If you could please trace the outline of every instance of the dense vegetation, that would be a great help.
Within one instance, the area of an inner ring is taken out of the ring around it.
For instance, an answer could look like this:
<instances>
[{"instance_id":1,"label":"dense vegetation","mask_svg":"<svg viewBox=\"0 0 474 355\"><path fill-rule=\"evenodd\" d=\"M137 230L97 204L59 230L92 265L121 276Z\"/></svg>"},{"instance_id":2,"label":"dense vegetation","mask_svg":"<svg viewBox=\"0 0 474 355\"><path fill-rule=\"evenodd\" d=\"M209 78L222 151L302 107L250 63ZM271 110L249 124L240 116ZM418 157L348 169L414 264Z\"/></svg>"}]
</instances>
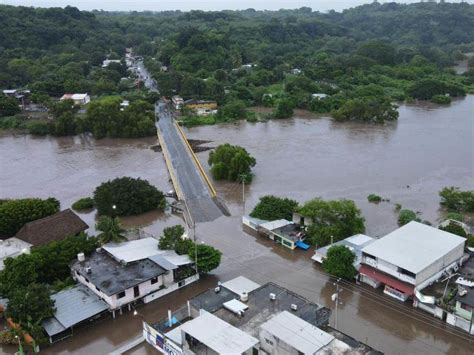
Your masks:
<instances>
[{"instance_id":1,"label":"dense vegetation","mask_svg":"<svg viewBox=\"0 0 474 355\"><path fill-rule=\"evenodd\" d=\"M216 180L240 181L251 182L252 176L251 168L255 166L257 160L249 154L245 149L239 146L235 146L228 144L223 145L219 145L215 150L210 152L209 155L208 162L211 167L211 173Z\"/></svg>"},{"instance_id":2,"label":"dense vegetation","mask_svg":"<svg viewBox=\"0 0 474 355\"><path fill-rule=\"evenodd\" d=\"M157 80L162 94L169 96L178 93L187 98L216 100L221 107L217 120L228 121L245 117L243 107L254 105L274 107L273 117L289 117L295 108L303 108L318 112L332 112L335 118L379 122L396 119L397 113L393 101L409 99L432 99L440 103L445 93L456 98L474 89L474 69L457 76L449 67L466 52L472 51L474 34L474 6L466 3L452 3L380 4L376 2L340 12L319 13L305 7L296 10L260 11L255 10L210 12L112 13L80 11L73 7L47 9L5 6L0 6L0 23L10 31L0 34L0 88L27 87L32 90L33 101L47 104L49 96L58 97L67 92L87 92L96 97L107 95L123 95L133 90L134 78L127 75L124 63L113 63L106 68L101 67L102 59L123 59L125 48L130 47L145 58L145 63ZM134 132L119 132L101 128L99 136L133 136L147 132L147 123L133 126ZM44 133L37 124L32 130ZM312 94L327 94L322 98ZM63 120L72 121L66 115Z\"/></svg>"},{"instance_id":3,"label":"dense vegetation","mask_svg":"<svg viewBox=\"0 0 474 355\"><path fill-rule=\"evenodd\" d=\"M147 181L139 178L123 177L104 182L94 190L94 199L99 215L116 216L136 215L156 209L164 209L166 201L163 193Z\"/></svg>"},{"instance_id":4,"label":"dense vegetation","mask_svg":"<svg viewBox=\"0 0 474 355\"><path fill-rule=\"evenodd\" d=\"M474 212L474 191L462 191L456 187L444 187L439 193L441 200L440 204L450 211L461 212Z\"/></svg>"},{"instance_id":5,"label":"dense vegetation","mask_svg":"<svg viewBox=\"0 0 474 355\"><path fill-rule=\"evenodd\" d=\"M298 205L297 201L287 198L282 198L271 195L261 197L259 201L250 214L250 216L256 218L269 221L281 219L292 220L292 215Z\"/></svg>"},{"instance_id":6,"label":"dense vegetation","mask_svg":"<svg viewBox=\"0 0 474 355\"><path fill-rule=\"evenodd\" d=\"M444 227L439 227L439 229L465 238L467 238L471 236L466 232L462 226L457 223L450 222L449 224Z\"/></svg>"},{"instance_id":7,"label":"dense vegetation","mask_svg":"<svg viewBox=\"0 0 474 355\"><path fill-rule=\"evenodd\" d=\"M121 223L118 217L100 216L96 225L96 229L101 232L97 236L101 244L104 244L112 242L119 243L126 240L126 238L124 235L125 231L122 227Z\"/></svg>"},{"instance_id":8,"label":"dense vegetation","mask_svg":"<svg viewBox=\"0 0 474 355\"><path fill-rule=\"evenodd\" d=\"M32 334L36 341L41 342L43 331L41 324L41 320L52 315L53 309L53 304L49 297L51 289L59 290L73 283L70 273L69 263L76 258L78 252L89 254L99 246L96 238L90 238L84 234L80 235L68 237L60 241L52 242L43 246L35 247L30 254L23 254L15 258L7 258L4 262L5 267L0 273L0 296L9 298L7 314L20 323L23 328Z\"/></svg>"},{"instance_id":9,"label":"dense vegetation","mask_svg":"<svg viewBox=\"0 0 474 355\"><path fill-rule=\"evenodd\" d=\"M360 211L352 200L335 200L327 201L317 198L307 202L296 210L297 212L306 218L311 218L311 223L307 230L307 237L305 241L318 247L324 246L330 243L332 237L334 242L344 239L355 234L362 233L365 231L365 221Z\"/></svg>"},{"instance_id":10,"label":"dense vegetation","mask_svg":"<svg viewBox=\"0 0 474 355\"><path fill-rule=\"evenodd\" d=\"M43 199L35 198L24 198L26 199L6 200L0 200L0 235L1 239L10 237L16 234L21 228L25 224L31 221L46 217L59 212L60 206L59 201L54 198Z\"/></svg>"},{"instance_id":11,"label":"dense vegetation","mask_svg":"<svg viewBox=\"0 0 474 355\"><path fill-rule=\"evenodd\" d=\"M417 215L414 211L407 209L403 209L399 211L398 222L399 226L402 226L412 221L421 222L421 221L417 216Z\"/></svg>"},{"instance_id":12,"label":"dense vegetation","mask_svg":"<svg viewBox=\"0 0 474 355\"><path fill-rule=\"evenodd\" d=\"M350 280L354 278L357 273L357 271L353 264L355 260L355 254L349 249L343 245L334 245L328 249L326 257L323 261L322 266L325 271L334 276Z\"/></svg>"},{"instance_id":13,"label":"dense vegetation","mask_svg":"<svg viewBox=\"0 0 474 355\"><path fill-rule=\"evenodd\" d=\"M93 209L95 207L95 203L93 198L89 197L85 197L87 198L82 198L74 202L71 207L75 210L78 211L85 211Z\"/></svg>"}]
</instances>

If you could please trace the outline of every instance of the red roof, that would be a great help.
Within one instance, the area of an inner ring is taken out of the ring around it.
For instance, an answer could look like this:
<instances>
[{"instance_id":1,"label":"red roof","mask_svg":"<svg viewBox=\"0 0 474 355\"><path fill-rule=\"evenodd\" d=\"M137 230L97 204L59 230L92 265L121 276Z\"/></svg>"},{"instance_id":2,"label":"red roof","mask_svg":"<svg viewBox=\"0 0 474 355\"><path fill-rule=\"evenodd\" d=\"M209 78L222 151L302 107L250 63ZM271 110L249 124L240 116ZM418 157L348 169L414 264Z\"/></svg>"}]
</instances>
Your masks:
<instances>
[{"instance_id":1,"label":"red roof","mask_svg":"<svg viewBox=\"0 0 474 355\"><path fill-rule=\"evenodd\" d=\"M389 275L379 271L365 264L361 264L359 271L360 273L398 290L409 296L414 295L414 290L415 286L402 281L395 278Z\"/></svg>"}]
</instances>

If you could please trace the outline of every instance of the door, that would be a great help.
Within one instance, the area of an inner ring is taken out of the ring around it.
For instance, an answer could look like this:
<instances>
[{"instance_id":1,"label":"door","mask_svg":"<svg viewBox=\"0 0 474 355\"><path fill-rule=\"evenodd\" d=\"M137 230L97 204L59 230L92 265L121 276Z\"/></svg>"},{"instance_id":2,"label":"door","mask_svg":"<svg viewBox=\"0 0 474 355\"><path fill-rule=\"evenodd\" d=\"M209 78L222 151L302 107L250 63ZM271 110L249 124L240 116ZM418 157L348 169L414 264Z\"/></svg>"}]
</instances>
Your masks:
<instances>
[{"instance_id":1,"label":"door","mask_svg":"<svg viewBox=\"0 0 474 355\"><path fill-rule=\"evenodd\" d=\"M138 285L134 287L134 296L135 298L139 296L140 294L139 290L139 286Z\"/></svg>"}]
</instances>

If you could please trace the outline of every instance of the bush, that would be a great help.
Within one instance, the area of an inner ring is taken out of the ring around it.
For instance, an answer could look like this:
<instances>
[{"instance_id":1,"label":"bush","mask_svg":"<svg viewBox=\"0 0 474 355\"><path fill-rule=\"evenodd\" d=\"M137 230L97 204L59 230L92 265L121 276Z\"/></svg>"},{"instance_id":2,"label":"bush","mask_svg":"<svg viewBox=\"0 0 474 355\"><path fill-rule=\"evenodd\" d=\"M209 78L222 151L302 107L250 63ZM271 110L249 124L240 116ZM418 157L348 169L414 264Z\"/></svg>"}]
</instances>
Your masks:
<instances>
[{"instance_id":1,"label":"bush","mask_svg":"<svg viewBox=\"0 0 474 355\"><path fill-rule=\"evenodd\" d=\"M256 165L256 160L243 148L239 146L233 146L229 144L222 145L219 145L215 150L210 152L208 162L211 167L211 173L216 180L221 180L223 179L233 181L241 181L243 174L245 177L246 182L250 182L252 178L251 168Z\"/></svg>"},{"instance_id":2,"label":"bush","mask_svg":"<svg viewBox=\"0 0 474 355\"><path fill-rule=\"evenodd\" d=\"M294 200L286 198L282 198L271 195L267 195L260 198L260 200L253 210L250 214L250 216L255 218L272 221L271 220L283 219L290 220L292 219L292 215L298 205L298 202Z\"/></svg>"},{"instance_id":3,"label":"bush","mask_svg":"<svg viewBox=\"0 0 474 355\"><path fill-rule=\"evenodd\" d=\"M13 236L20 230L22 226L28 222L43 218L59 212L60 204L58 200L54 198L49 198L44 200L37 198L25 198L27 199L7 200L0 204L0 237L5 238Z\"/></svg>"},{"instance_id":4,"label":"bush","mask_svg":"<svg viewBox=\"0 0 474 355\"><path fill-rule=\"evenodd\" d=\"M378 203L382 201L382 197L378 196L380 195L373 194L371 194L367 196L368 201L372 203Z\"/></svg>"},{"instance_id":5,"label":"bush","mask_svg":"<svg viewBox=\"0 0 474 355\"><path fill-rule=\"evenodd\" d=\"M451 99L449 96L443 95L434 95L431 99L431 100L433 103L442 104L449 104L451 103Z\"/></svg>"},{"instance_id":6,"label":"bush","mask_svg":"<svg viewBox=\"0 0 474 355\"><path fill-rule=\"evenodd\" d=\"M463 211L468 212L474 212L474 191L462 191L456 187L444 187L439 193L441 200L441 205L445 207L450 211L461 212Z\"/></svg>"},{"instance_id":7,"label":"bush","mask_svg":"<svg viewBox=\"0 0 474 355\"><path fill-rule=\"evenodd\" d=\"M201 274L206 274L216 268L220 265L221 257L222 253L218 250L211 246L203 244L197 244L197 260L198 272ZM193 245L189 250L188 255L193 261L195 257L194 242Z\"/></svg>"},{"instance_id":8,"label":"bush","mask_svg":"<svg viewBox=\"0 0 474 355\"><path fill-rule=\"evenodd\" d=\"M471 236L467 238L466 245L467 247L474 248L474 236Z\"/></svg>"},{"instance_id":9,"label":"bush","mask_svg":"<svg viewBox=\"0 0 474 355\"><path fill-rule=\"evenodd\" d=\"M156 209L163 209L166 204L164 194L155 187L145 180L128 177L121 177L101 184L94 192L94 199L99 215L119 216L136 215Z\"/></svg>"},{"instance_id":10,"label":"bush","mask_svg":"<svg viewBox=\"0 0 474 355\"><path fill-rule=\"evenodd\" d=\"M293 116L293 106L292 102L288 99L281 99L278 103L276 108L274 109L273 114L273 118L280 119L285 118L289 118Z\"/></svg>"},{"instance_id":11,"label":"bush","mask_svg":"<svg viewBox=\"0 0 474 355\"><path fill-rule=\"evenodd\" d=\"M467 234L463 227L456 223L451 222L451 223L444 227L440 227L439 229L465 238L469 237L468 236L468 232Z\"/></svg>"},{"instance_id":12,"label":"bush","mask_svg":"<svg viewBox=\"0 0 474 355\"><path fill-rule=\"evenodd\" d=\"M49 134L50 132L50 125L48 122L42 121L31 121L26 124L26 127L29 133L33 135L44 136Z\"/></svg>"},{"instance_id":13,"label":"bush","mask_svg":"<svg viewBox=\"0 0 474 355\"><path fill-rule=\"evenodd\" d=\"M455 221L463 222L464 220L464 216L462 214L455 212L450 212L446 214L446 219L457 220Z\"/></svg>"},{"instance_id":14,"label":"bush","mask_svg":"<svg viewBox=\"0 0 474 355\"><path fill-rule=\"evenodd\" d=\"M93 209L95 206L94 199L89 197L85 197L87 198L82 198L78 200L72 204L72 208L77 211L83 211Z\"/></svg>"},{"instance_id":15,"label":"bush","mask_svg":"<svg viewBox=\"0 0 474 355\"><path fill-rule=\"evenodd\" d=\"M323 261L322 266L325 271L334 276L350 280L354 278L357 273L357 271L353 265L355 260L355 254L345 246L341 245L334 245L329 248L326 257Z\"/></svg>"},{"instance_id":16,"label":"bush","mask_svg":"<svg viewBox=\"0 0 474 355\"><path fill-rule=\"evenodd\" d=\"M364 219L360 211L352 200L337 200L327 201L317 198L307 202L296 211L303 216L311 218L313 222L308 228L306 241L311 244L320 247L324 246L330 243L332 237L335 242L356 234L365 232Z\"/></svg>"},{"instance_id":17,"label":"bush","mask_svg":"<svg viewBox=\"0 0 474 355\"><path fill-rule=\"evenodd\" d=\"M402 226L412 221L415 221L420 222L421 220L419 219L414 211L406 209L404 209L400 211L398 219L398 223L401 227Z\"/></svg>"},{"instance_id":18,"label":"bush","mask_svg":"<svg viewBox=\"0 0 474 355\"><path fill-rule=\"evenodd\" d=\"M361 98L353 99L346 101L339 109L331 111L331 114L336 121L357 121L377 123L383 123L386 121L390 121L397 120L399 115L396 105L392 104L388 98L380 97L365 97Z\"/></svg>"}]
</instances>

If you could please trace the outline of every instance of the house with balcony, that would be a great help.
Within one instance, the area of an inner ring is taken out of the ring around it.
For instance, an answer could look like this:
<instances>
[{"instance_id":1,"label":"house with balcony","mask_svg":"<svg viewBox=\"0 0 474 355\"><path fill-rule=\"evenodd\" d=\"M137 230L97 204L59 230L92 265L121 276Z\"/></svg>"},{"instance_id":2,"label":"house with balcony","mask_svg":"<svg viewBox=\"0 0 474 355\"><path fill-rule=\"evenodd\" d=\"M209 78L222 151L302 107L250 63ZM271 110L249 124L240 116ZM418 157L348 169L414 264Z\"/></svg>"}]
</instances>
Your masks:
<instances>
[{"instance_id":1,"label":"house with balcony","mask_svg":"<svg viewBox=\"0 0 474 355\"><path fill-rule=\"evenodd\" d=\"M361 264L359 271L361 281L376 288L383 286L384 293L399 300L404 301L414 296L416 290L420 290L452 270L459 268L463 261L464 254L465 238L446 232L418 222L412 221L363 248Z\"/></svg>"},{"instance_id":2,"label":"house with balcony","mask_svg":"<svg viewBox=\"0 0 474 355\"><path fill-rule=\"evenodd\" d=\"M83 254L78 254L78 258L71 266L72 277L78 282L86 286L107 303L114 316L117 310L121 313L124 306L130 309L132 304L139 302L147 303L152 301L200 279L193 266L193 261L186 255L178 255L175 251L158 249L158 241L151 237L120 243L109 243L100 248L86 258Z\"/></svg>"}]
</instances>

